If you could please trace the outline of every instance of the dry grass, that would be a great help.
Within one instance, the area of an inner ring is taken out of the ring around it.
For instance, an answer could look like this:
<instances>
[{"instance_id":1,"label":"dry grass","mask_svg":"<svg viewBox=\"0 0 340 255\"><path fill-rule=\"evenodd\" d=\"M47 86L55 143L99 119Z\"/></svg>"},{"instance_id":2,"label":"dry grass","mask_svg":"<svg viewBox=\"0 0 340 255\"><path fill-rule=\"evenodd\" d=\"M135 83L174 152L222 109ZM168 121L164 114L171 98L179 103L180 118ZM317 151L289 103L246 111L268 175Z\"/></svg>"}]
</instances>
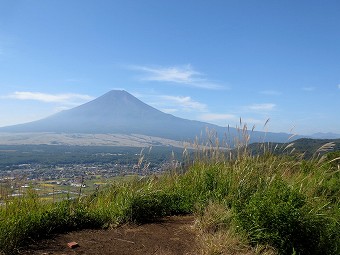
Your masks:
<instances>
[{"instance_id":1,"label":"dry grass","mask_svg":"<svg viewBox=\"0 0 340 255\"><path fill-rule=\"evenodd\" d=\"M233 222L233 211L222 204L210 202L204 210L196 215L195 228L198 233L198 241L200 253L202 255L253 255L257 254L266 255L276 255L277 253L275 250L269 247L261 246L253 247L248 243L247 238L237 231Z\"/></svg>"},{"instance_id":2,"label":"dry grass","mask_svg":"<svg viewBox=\"0 0 340 255\"><path fill-rule=\"evenodd\" d=\"M264 152L254 156L247 148L249 140L246 128L241 131L246 140L233 150L219 147L220 143L212 135L207 144L197 147L194 160L186 159L186 167L177 173L178 162L174 160L173 168L168 175L132 179L128 182L115 182L104 190L75 201L65 201L61 203L43 203L34 197L6 205L0 212L0 248L7 254L12 254L14 249L21 246L31 239L40 238L42 233L56 233L68 230L70 225L75 229L94 226L106 227L132 221L142 223L168 215L195 213L196 218L195 229L198 234L199 254L204 255L248 255L259 254L263 255L288 254L339 254L340 235L338 231L340 224L340 175L334 158L327 163L326 157L315 156L310 160L303 160L289 152L293 145L283 145L283 155L274 155L265 143L259 147ZM328 151L333 144L326 144L317 151ZM140 165L143 169L143 159L141 155Z\"/></svg>"}]
</instances>

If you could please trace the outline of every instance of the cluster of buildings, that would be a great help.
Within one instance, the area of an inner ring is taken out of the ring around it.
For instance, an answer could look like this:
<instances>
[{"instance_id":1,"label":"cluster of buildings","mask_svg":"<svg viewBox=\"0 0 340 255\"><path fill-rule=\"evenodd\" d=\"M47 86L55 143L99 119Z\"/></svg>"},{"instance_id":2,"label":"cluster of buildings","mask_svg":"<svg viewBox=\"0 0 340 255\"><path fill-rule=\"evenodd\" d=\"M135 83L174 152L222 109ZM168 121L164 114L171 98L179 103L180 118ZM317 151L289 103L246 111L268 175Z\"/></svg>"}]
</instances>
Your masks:
<instances>
[{"instance_id":1,"label":"cluster of buildings","mask_svg":"<svg viewBox=\"0 0 340 255\"><path fill-rule=\"evenodd\" d=\"M169 169L173 165L170 163L162 163L156 166L150 167L150 165L127 164L109 163L102 164L95 163L91 164L78 164L56 165L26 164L14 165L5 169L0 169L0 201L9 196L21 196L26 188L33 188L42 183L61 186L68 186L76 188L86 188L86 182L95 179L108 179L119 176L130 175L136 175L159 174Z\"/></svg>"}]
</instances>

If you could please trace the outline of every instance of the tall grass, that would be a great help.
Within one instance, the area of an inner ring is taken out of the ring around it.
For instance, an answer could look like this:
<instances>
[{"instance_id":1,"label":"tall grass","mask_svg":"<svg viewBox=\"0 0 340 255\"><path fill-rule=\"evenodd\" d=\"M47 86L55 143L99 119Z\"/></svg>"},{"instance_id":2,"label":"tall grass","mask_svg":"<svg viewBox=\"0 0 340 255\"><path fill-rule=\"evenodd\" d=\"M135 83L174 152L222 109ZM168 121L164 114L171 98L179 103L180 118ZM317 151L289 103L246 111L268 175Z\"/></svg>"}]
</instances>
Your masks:
<instances>
[{"instance_id":1,"label":"tall grass","mask_svg":"<svg viewBox=\"0 0 340 255\"><path fill-rule=\"evenodd\" d=\"M24 199L14 199L0 209L0 249L2 253L13 254L32 241L57 233L84 228L99 228L114 227L125 222L145 223L167 215L186 214L195 214L197 219L196 225L202 245L202 254L243 254L239 250L246 254L340 254L340 211L339 207L340 197L340 174L334 159L316 155L323 149L329 150L330 144L319 150L311 160L304 160L298 155L291 154L293 146L287 143L281 148L269 148L264 144L259 145L263 153L255 156L248 148L249 136L245 127L240 132L245 139L241 142L240 138L234 150L219 141L212 135L206 144L197 146L194 158L186 158L186 169L175 170L161 176L138 177L128 182L117 182L104 189L77 200L67 200L55 203L42 202L33 192ZM273 150L281 150L281 155L274 155Z\"/></svg>"}]
</instances>

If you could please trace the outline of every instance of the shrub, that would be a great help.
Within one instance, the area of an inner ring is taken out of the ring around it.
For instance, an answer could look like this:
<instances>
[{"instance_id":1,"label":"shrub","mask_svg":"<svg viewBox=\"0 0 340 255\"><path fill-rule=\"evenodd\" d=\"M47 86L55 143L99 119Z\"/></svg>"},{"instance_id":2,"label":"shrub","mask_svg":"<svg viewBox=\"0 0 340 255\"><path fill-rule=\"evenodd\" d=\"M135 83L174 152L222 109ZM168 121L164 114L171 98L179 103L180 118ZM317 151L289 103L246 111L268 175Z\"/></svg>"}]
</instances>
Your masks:
<instances>
[{"instance_id":1,"label":"shrub","mask_svg":"<svg viewBox=\"0 0 340 255\"><path fill-rule=\"evenodd\" d=\"M162 191L157 191L155 192L138 194L132 198L130 206L127 213L126 213L128 221L133 221L139 223L144 223L153 221L161 217L172 215L184 214L189 212L185 208L181 206L182 202L181 198L178 194L174 193L168 194Z\"/></svg>"},{"instance_id":2,"label":"shrub","mask_svg":"<svg viewBox=\"0 0 340 255\"><path fill-rule=\"evenodd\" d=\"M247 231L251 242L258 243L268 244L277 248L281 254L320 254L336 254L339 241L339 235L337 234L334 222L324 215L312 208L307 202L307 198L296 190L290 187L282 181L276 181L265 189L259 191L252 195L247 204L243 205L238 205L237 219L240 226Z\"/></svg>"}]
</instances>

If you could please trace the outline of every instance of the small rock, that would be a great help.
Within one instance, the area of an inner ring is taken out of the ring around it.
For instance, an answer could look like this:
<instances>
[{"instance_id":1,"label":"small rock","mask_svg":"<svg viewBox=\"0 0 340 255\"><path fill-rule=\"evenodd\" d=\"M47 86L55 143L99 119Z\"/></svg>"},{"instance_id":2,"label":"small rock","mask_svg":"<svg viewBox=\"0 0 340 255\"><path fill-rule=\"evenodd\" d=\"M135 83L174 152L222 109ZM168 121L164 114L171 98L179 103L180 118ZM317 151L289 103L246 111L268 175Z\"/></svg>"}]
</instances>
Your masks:
<instances>
[{"instance_id":1,"label":"small rock","mask_svg":"<svg viewBox=\"0 0 340 255\"><path fill-rule=\"evenodd\" d=\"M69 248L73 249L79 247L79 244L75 242L70 242L67 244Z\"/></svg>"}]
</instances>

